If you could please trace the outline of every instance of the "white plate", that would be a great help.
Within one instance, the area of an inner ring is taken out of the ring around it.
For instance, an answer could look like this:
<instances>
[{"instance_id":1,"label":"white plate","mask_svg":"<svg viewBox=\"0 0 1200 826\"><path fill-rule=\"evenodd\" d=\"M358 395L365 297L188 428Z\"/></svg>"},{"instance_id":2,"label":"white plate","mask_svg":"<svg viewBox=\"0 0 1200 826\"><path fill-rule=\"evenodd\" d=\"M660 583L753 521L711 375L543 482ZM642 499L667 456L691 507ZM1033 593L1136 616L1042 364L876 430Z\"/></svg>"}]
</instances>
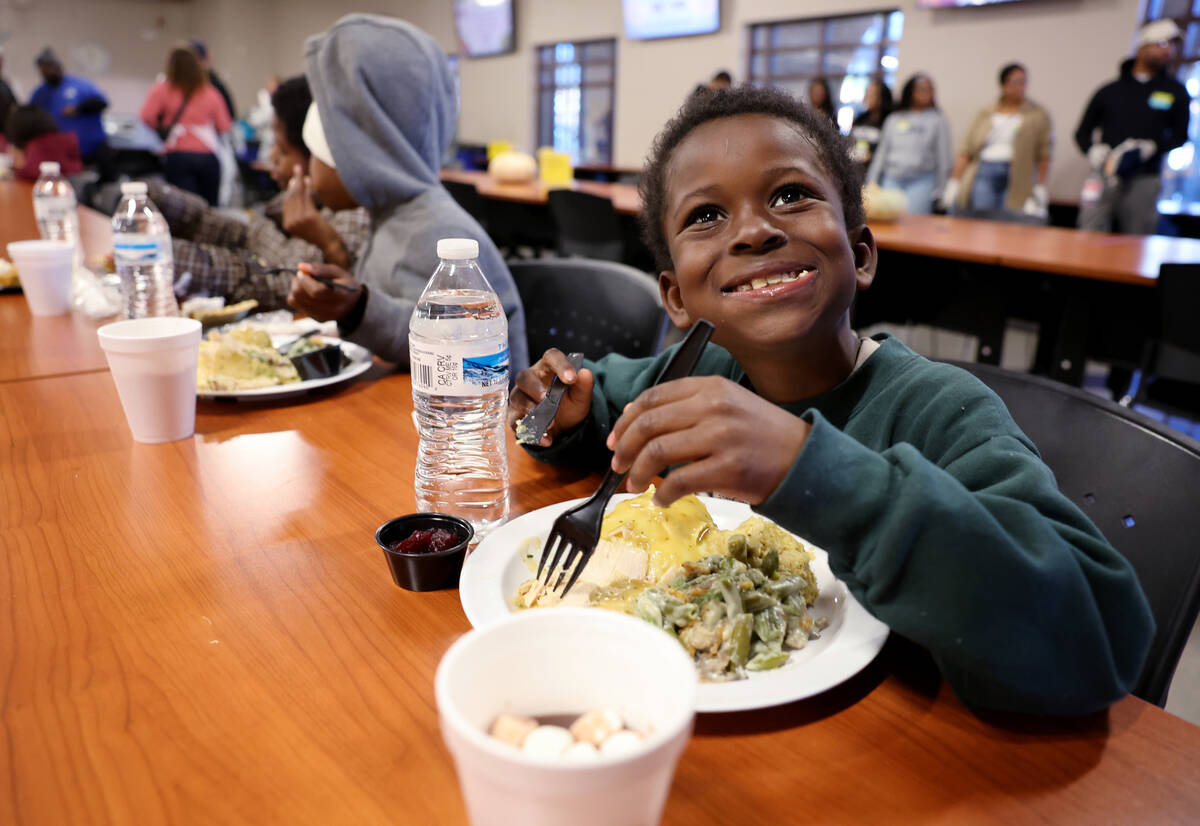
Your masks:
<instances>
[{"instance_id":1,"label":"white plate","mask_svg":"<svg viewBox=\"0 0 1200 826\"><path fill-rule=\"evenodd\" d=\"M198 390L197 397L203 400L267 401L288 398L304 394L314 390L348 382L365 372L371 367L373 361L371 352L359 345L330 336L320 336L321 340L339 345L349 361L337 375L330 377L260 388L224 391L208 390ZM276 346L294 339L296 336L280 335L271 335L272 344Z\"/></svg>"},{"instance_id":2,"label":"white plate","mask_svg":"<svg viewBox=\"0 0 1200 826\"><path fill-rule=\"evenodd\" d=\"M850 678L873 660L888 636L888 627L868 613L830 572L825 551L815 548L816 557L812 563L820 594L811 612L816 616L829 618L829 626L802 650L791 652L790 662L778 669L753 673L745 680L722 683L700 683L696 710L703 712L737 711L774 706L816 695ZM467 618L476 628L515 612L511 602L520 584L531 577L517 552L523 539L536 535L543 543L557 515L584 500L578 499L553 505L523 515L489 533L466 559L460 578L460 599ZM753 514L748 505L701 496L719 529L732 529ZM613 496L613 503L630 497L626 495Z\"/></svg>"}]
</instances>

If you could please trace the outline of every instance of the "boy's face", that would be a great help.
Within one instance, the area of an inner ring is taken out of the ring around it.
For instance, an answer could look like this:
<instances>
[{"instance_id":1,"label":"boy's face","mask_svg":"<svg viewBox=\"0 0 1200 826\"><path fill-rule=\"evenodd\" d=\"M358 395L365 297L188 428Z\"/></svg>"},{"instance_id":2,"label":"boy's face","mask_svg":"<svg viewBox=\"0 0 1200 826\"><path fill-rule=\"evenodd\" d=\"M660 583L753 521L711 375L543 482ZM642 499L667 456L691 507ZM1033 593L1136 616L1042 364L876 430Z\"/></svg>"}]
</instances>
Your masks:
<instances>
[{"instance_id":1,"label":"boy's face","mask_svg":"<svg viewBox=\"0 0 1200 826\"><path fill-rule=\"evenodd\" d=\"M824 167L813 144L791 123L771 116L755 114L714 120L697 127L676 147L668 167L664 229L674 269L660 274L660 287L666 308L676 326L687 327L702 317L715 324L714 339L741 360L746 356L778 357L781 348L807 344L821 345L848 327L848 310L856 291L868 287L874 275L876 253L873 238L865 226L847 234L838 185Z\"/></svg>"},{"instance_id":2,"label":"boy's face","mask_svg":"<svg viewBox=\"0 0 1200 826\"><path fill-rule=\"evenodd\" d=\"M271 177L281 189L285 189L293 174L296 165L300 165L302 170L308 166L308 157L304 152L288 141L285 126L277 114L273 119L272 127L274 139L270 153Z\"/></svg>"},{"instance_id":3,"label":"boy's face","mask_svg":"<svg viewBox=\"0 0 1200 826\"><path fill-rule=\"evenodd\" d=\"M314 155L309 160L309 174L312 180L314 190L324 205L335 211L356 208L358 204L346 188L337 171L323 162Z\"/></svg>"}]
</instances>

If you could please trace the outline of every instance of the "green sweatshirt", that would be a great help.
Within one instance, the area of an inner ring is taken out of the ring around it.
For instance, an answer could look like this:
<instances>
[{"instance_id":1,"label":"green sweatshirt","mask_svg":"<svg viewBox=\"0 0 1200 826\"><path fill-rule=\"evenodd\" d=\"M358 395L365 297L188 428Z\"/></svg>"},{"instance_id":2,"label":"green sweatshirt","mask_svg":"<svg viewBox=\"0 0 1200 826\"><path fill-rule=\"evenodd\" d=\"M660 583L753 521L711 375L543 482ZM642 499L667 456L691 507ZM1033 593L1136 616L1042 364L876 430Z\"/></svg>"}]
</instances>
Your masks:
<instances>
[{"instance_id":1,"label":"green sweatshirt","mask_svg":"<svg viewBox=\"0 0 1200 826\"><path fill-rule=\"evenodd\" d=\"M965 371L918 356L897 339L883 335L880 348L840 385L817 397L783 407L813 425L808 440L783 482L755 511L828 551L830 567L865 608L897 633L927 647L960 700L973 707L1047 714L1083 714L1102 709L1126 694L1139 678L1154 632L1154 621L1133 569L1077 507L1058 491L1054 476L993 391ZM603 443L623 407L648 388L671 351L650 360L612 356L586 364L596 375L591 417L548 447L529 450L545 462L605 467L612 456ZM749 386L744 372L728 352L710 343L694 374L719 375Z\"/></svg>"}]
</instances>

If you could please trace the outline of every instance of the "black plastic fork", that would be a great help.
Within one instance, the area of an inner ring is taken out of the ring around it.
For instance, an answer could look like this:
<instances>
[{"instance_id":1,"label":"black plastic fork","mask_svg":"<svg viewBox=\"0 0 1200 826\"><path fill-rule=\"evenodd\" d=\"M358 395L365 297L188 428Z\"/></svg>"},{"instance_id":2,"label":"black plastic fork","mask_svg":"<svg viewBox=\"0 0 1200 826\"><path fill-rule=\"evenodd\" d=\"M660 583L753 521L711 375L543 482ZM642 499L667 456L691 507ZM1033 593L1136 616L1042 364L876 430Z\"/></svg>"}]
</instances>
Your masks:
<instances>
[{"instance_id":1,"label":"black plastic fork","mask_svg":"<svg viewBox=\"0 0 1200 826\"><path fill-rule=\"evenodd\" d=\"M587 500L557 517L548 536L539 561L536 577L541 580L544 568L546 573L543 585L549 585L553 581L550 591L555 592L566 581L560 596L565 596L576 581L592 555L599 540L603 518L608 501L626 477L627 473L619 473L609 468L598 490ZM691 375L713 331L713 324L701 318L693 327L683 342L655 380L654 385ZM563 566L559 570L560 558Z\"/></svg>"}]
</instances>

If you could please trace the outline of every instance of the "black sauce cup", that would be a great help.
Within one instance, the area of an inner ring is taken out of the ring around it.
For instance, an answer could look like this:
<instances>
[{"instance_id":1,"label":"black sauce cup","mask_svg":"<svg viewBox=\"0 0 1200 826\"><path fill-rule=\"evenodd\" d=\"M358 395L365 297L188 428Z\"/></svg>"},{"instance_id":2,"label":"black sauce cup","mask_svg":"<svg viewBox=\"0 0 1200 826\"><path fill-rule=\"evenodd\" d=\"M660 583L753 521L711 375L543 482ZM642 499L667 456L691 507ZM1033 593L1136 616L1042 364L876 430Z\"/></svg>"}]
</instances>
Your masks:
<instances>
[{"instance_id":1,"label":"black sauce cup","mask_svg":"<svg viewBox=\"0 0 1200 826\"><path fill-rule=\"evenodd\" d=\"M321 348L296 356L289 357L295 367L302 380L322 379L338 375L343 367L343 354L339 346L335 344L328 344Z\"/></svg>"},{"instance_id":2,"label":"black sauce cup","mask_svg":"<svg viewBox=\"0 0 1200 826\"><path fill-rule=\"evenodd\" d=\"M376 542L384 552L395 584L408 590L425 591L456 587L469 543L473 537L473 528L467 521L455 516L432 513L416 513L395 518L381 525L375 535ZM458 540L454 546L444 551L424 553L408 553L392 550L391 546L406 538L418 530L427 530L441 528L452 532Z\"/></svg>"}]
</instances>

